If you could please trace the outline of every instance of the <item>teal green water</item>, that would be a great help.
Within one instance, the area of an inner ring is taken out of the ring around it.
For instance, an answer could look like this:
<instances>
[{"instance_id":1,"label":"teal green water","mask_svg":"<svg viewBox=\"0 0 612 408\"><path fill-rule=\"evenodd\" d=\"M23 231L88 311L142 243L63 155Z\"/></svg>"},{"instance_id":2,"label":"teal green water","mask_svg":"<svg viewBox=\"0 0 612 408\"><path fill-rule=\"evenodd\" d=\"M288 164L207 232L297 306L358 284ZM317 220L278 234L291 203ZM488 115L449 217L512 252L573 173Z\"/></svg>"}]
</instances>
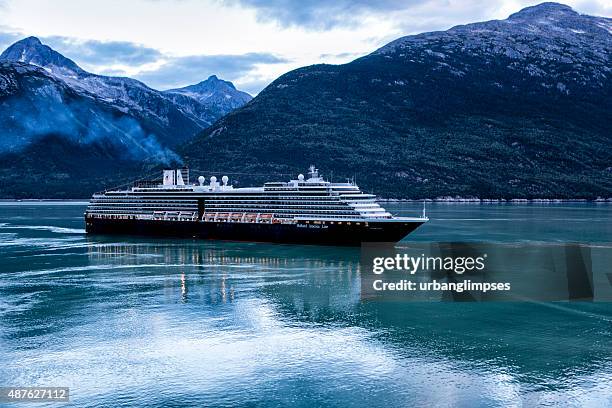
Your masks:
<instances>
[{"instance_id":1,"label":"teal green water","mask_svg":"<svg viewBox=\"0 0 612 408\"><path fill-rule=\"evenodd\" d=\"M612 303L416 303L364 302L360 300L359 249L182 240L85 236L82 218L84 204L2 203L0 213L0 386L70 386L73 406L301 406L374 407L413 406L612 406ZM431 204L427 212L433 220L409 237L416 241L482 241L609 242L612 235L612 206L589 204L520 205ZM418 204L388 204L389 210L406 216L421 212Z\"/></svg>"}]
</instances>

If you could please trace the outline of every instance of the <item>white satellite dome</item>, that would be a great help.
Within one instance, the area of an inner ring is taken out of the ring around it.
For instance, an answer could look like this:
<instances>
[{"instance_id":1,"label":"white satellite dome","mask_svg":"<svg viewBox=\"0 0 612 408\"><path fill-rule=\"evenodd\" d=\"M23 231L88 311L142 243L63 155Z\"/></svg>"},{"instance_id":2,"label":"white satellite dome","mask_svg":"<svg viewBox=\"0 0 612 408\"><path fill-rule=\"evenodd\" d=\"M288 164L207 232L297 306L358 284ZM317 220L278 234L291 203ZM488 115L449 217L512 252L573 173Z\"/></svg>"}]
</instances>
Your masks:
<instances>
[{"instance_id":1,"label":"white satellite dome","mask_svg":"<svg viewBox=\"0 0 612 408\"><path fill-rule=\"evenodd\" d=\"M210 181L213 183L217 181L217 180L216 176L211 176Z\"/></svg>"},{"instance_id":2,"label":"white satellite dome","mask_svg":"<svg viewBox=\"0 0 612 408\"><path fill-rule=\"evenodd\" d=\"M298 176L298 180L301 181L305 180L304 179L304 175L303 174L299 174Z\"/></svg>"},{"instance_id":3,"label":"white satellite dome","mask_svg":"<svg viewBox=\"0 0 612 408\"><path fill-rule=\"evenodd\" d=\"M223 184L226 185L227 185L227 184L229 180L228 176L223 176L222 179Z\"/></svg>"},{"instance_id":4,"label":"white satellite dome","mask_svg":"<svg viewBox=\"0 0 612 408\"><path fill-rule=\"evenodd\" d=\"M198 179L199 184L202 185L203 185L205 181L205 177L203 176L199 176Z\"/></svg>"}]
</instances>

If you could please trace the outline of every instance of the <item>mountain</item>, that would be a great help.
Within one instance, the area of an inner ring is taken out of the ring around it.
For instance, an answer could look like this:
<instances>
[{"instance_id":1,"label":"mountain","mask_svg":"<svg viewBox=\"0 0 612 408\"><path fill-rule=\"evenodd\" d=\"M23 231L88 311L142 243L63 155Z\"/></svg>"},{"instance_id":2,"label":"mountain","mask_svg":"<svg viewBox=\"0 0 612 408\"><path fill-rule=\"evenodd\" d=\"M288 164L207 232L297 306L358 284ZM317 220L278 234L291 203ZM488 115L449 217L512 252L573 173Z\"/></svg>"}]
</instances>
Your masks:
<instances>
[{"instance_id":1,"label":"mountain","mask_svg":"<svg viewBox=\"0 0 612 408\"><path fill-rule=\"evenodd\" d=\"M155 136L146 132L136 119L117 109L113 105L90 94L78 92L43 69L29 64L14 62L0 62L0 128L2 132L0 139L0 193L3 198L83 197L130 174L141 172L142 165L180 160L173 151L161 145Z\"/></svg>"},{"instance_id":2,"label":"mountain","mask_svg":"<svg viewBox=\"0 0 612 408\"><path fill-rule=\"evenodd\" d=\"M213 110L218 109L226 113L243 106L252 99L252 96L245 92L237 90L231 82L222 80L215 75L211 75L209 78L197 84L188 86L181 88L164 91L165 94L171 97L175 95L181 95L193 98L208 108Z\"/></svg>"},{"instance_id":3,"label":"mountain","mask_svg":"<svg viewBox=\"0 0 612 408\"><path fill-rule=\"evenodd\" d=\"M163 163L181 162L173 149L232 109L228 103L214 105L218 95L213 91L206 104L191 96L157 91L132 78L102 76L88 73L71 60L43 44L36 37L29 37L12 45L0 55L0 127L2 134L0 141L0 197L65 196L67 186L61 185L71 179L72 196L85 197L93 191L118 180L119 175L131 174L131 170ZM46 151L53 155L42 160L31 159ZM109 167L116 168L114 172L108 172ZM94 189L93 179L98 183Z\"/></svg>"},{"instance_id":4,"label":"mountain","mask_svg":"<svg viewBox=\"0 0 612 408\"><path fill-rule=\"evenodd\" d=\"M444 31L402 37L366 56L344 65L314 65L289 72L273 82L248 104L224 117L179 150L190 165L199 168L247 173L296 173L313 162L329 176L356 176L360 186L383 196L414 198L453 196L489 198L579 198L612 197L612 69L610 55L612 47L612 19L582 15L561 4L543 3L520 11L505 19L458 26ZM261 182L261 178L242 176L241 183Z\"/></svg>"},{"instance_id":5,"label":"mountain","mask_svg":"<svg viewBox=\"0 0 612 408\"><path fill-rule=\"evenodd\" d=\"M105 76L88 73L79 67L71 60L43 44L35 37L28 37L10 46L0 56L0 61L27 63L44 68L51 76L60 79L77 92L92 95L112 105L117 109L137 119L148 130L157 136L162 143L172 146L182 142L198 131L210 125L221 116L240 105L237 101L233 109L225 106L215 106L214 102L204 104L193 98L187 96L172 94L171 98L165 93L150 88L141 82L130 78ZM210 95L214 99L219 99L217 95Z\"/></svg>"},{"instance_id":6,"label":"mountain","mask_svg":"<svg viewBox=\"0 0 612 408\"><path fill-rule=\"evenodd\" d=\"M88 73L83 70L73 61L65 57L48 46L42 44L38 38L31 36L17 42L6 49L0 56L0 60L5 61L10 61L26 63L46 68L52 72L62 75L87 75Z\"/></svg>"}]
</instances>

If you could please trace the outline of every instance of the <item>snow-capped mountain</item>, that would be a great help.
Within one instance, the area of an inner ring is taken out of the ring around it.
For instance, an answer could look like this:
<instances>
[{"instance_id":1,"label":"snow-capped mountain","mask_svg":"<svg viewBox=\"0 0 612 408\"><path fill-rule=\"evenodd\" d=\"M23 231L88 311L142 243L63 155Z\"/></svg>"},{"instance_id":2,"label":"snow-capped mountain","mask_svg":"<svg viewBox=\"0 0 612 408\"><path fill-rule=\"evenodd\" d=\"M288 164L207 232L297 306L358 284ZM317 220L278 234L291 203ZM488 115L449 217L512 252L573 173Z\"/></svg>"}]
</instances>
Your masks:
<instances>
[{"instance_id":1,"label":"snow-capped mountain","mask_svg":"<svg viewBox=\"0 0 612 408\"><path fill-rule=\"evenodd\" d=\"M73 61L65 57L48 46L41 43L38 38L31 36L17 42L6 49L0 56L0 60L26 63L46 68L49 71L61 76L65 75L69 76L84 75L88 74L83 70Z\"/></svg>"},{"instance_id":2,"label":"snow-capped mountain","mask_svg":"<svg viewBox=\"0 0 612 408\"><path fill-rule=\"evenodd\" d=\"M172 150L240 104L230 105L225 101L226 89L220 89L220 98L213 91L205 104L196 98L178 93L166 93L151 88L139 81L130 78L96 75L83 70L76 63L43 44L36 37L28 37L10 46L0 56L0 163L0 178L5 181L0 187L0 191L16 191L23 183L7 187L8 180L26 180L30 177L45 175L44 180L50 185L54 174L49 168L57 168L59 188L65 179L79 174L79 184L107 178L111 175L107 170L111 165L121 169L142 163L167 163L181 160ZM40 156L43 151L50 154L32 161L32 156ZM223 104L215 105L215 99L223 99ZM244 99L237 90L235 94ZM57 166L63 166L61 172Z\"/></svg>"},{"instance_id":3,"label":"snow-capped mountain","mask_svg":"<svg viewBox=\"0 0 612 408\"><path fill-rule=\"evenodd\" d=\"M578 14L569 6L556 3L543 3L536 6L528 7L502 20L496 20L459 26L440 32L434 32L400 38L386 45L373 54L403 60L407 63L422 63L433 58L436 71L445 71L458 78L466 76L472 63L468 58L479 58L486 64L494 66L498 58L508 59L510 63L505 68L520 75L526 73L529 78L542 78L540 86L557 88L562 93L570 92L567 87L603 87L612 72L609 56L612 43L612 19Z\"/></svg>"},{"instance_id":4,"label":"snow-capped mountain","mask_svg":"<svg viewBox=\"0 0 612 408\"><path fill-rule=\"evenodd\" d=\"M219 91L223 95L217 96L214 91L208 98L211 102L203 103L196 98L173 94L171 95L152 89L141 82L130 78L97 75L85 71L72 61L42 43L35 37L28 37L10 46L0 56L0 61L17 62L25 63L41 67L54 77L60 79L77 92L88 94L107 103L111 104L117 109L144 122L145 127L150 127L152 132L165 144L172 146L190 137L196 132L210 125L217 119L241 104L243 98L235 100L233 107L225 102L225 90ZM214 100L224 100L224 105L215 105Z\"/></svg>"},{"instance_id":5,"label":"snow-capped mountain","mask_svg":"<svg viewBox=\"0 0 612 408\"><path fill-rule=\"evenodd\" d=\"M231 82L222 80L215 75L211 75L209 78L197 84L188 86L181 88L164 91L165 94L173 96L177 95L184 95L195 99L203 105L213 109L221 109L229 112L244 105L252 99L252 96L245 92L237 90Z\"/></svg>"},{"instance_id":6,"label":"snow-capped mountain","mask_svg":"<svg viewBox=\"0 0 612 408\"><path fill-rule=\"evenodd\" d=\"M413 35L397 39L369 55L343 65L315 65L288 72L273 82L248 104L218 121L181 149L184 158L196 167L203 156L207 167L251 173L295 171L312 163L337 176L358 174L361 186L384 196L416 198L446 196L475 196L483 198L579 198L612 197L612 19L579 14L564 4L544 3L518 12L506 19L463 25L444 31ZM216 149L216 155L204 155L212 148Z\"/></svg>"}]
</instances>

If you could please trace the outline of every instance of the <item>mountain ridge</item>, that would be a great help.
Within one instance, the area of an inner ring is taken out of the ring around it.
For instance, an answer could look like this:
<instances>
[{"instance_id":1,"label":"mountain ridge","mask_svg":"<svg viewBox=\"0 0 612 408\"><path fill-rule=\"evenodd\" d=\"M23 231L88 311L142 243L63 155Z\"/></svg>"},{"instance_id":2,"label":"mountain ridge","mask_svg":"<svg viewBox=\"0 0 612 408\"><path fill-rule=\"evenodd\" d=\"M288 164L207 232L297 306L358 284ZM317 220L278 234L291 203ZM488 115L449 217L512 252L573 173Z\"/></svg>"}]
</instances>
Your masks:
<instances>
[{"instance_id":1,"label":"mountain ridge","mask_svg":"<svg viewBox=\"0 0 612 408\"><path fill-rule=\"evenodd\" d=\"M210 125L217 119L235 107L240 106L243 96L241 92L238 96L242 98L231 106L227 103L222 106L215 105L214 101L204 104L196 98L187 98L182 95L169 95L162 91L155 90L142 82L129 77L107 76L90 73L82 69L72 60L66 57L44 44L36 37L28 37L9 46L0 56L0 61L29 63L41 67L64 81L75 90L92 94L115 104L118 109L135 116L142 120L152 119L154 131L169 145L175 144L172 136L163 131L164 123L171 119L163 114L174 109L179 111L178 115L182 115L185 128L184 137L189 137L197 131Z\"/></svg>"},{"instance_id":2,"label":"mountain ridge","mask_svg":"<svg viewBox=\"0 0 612 408\"><path fill-rule=\"evenodd\" d=\"M343 65L315 65L296 69L277 78L247 105L225 116L179 151L187 162L197 167L256 173L293 173L313 162L329 174L350 176L357 173L362 187L388 197L403 198L431 198L449 196L493 198L591 198L612 196L612 176L610 144L612 93L609 51L612 47L610 19L583 15L546 3L514 13L512 18L458 26L445 31L419 34L400 38L359 59ZM244 177L243 183L262 182L254 177ZM201 159L207 151L216 151L206 157L206 167Z\"/></svg>"}]
</instances>

